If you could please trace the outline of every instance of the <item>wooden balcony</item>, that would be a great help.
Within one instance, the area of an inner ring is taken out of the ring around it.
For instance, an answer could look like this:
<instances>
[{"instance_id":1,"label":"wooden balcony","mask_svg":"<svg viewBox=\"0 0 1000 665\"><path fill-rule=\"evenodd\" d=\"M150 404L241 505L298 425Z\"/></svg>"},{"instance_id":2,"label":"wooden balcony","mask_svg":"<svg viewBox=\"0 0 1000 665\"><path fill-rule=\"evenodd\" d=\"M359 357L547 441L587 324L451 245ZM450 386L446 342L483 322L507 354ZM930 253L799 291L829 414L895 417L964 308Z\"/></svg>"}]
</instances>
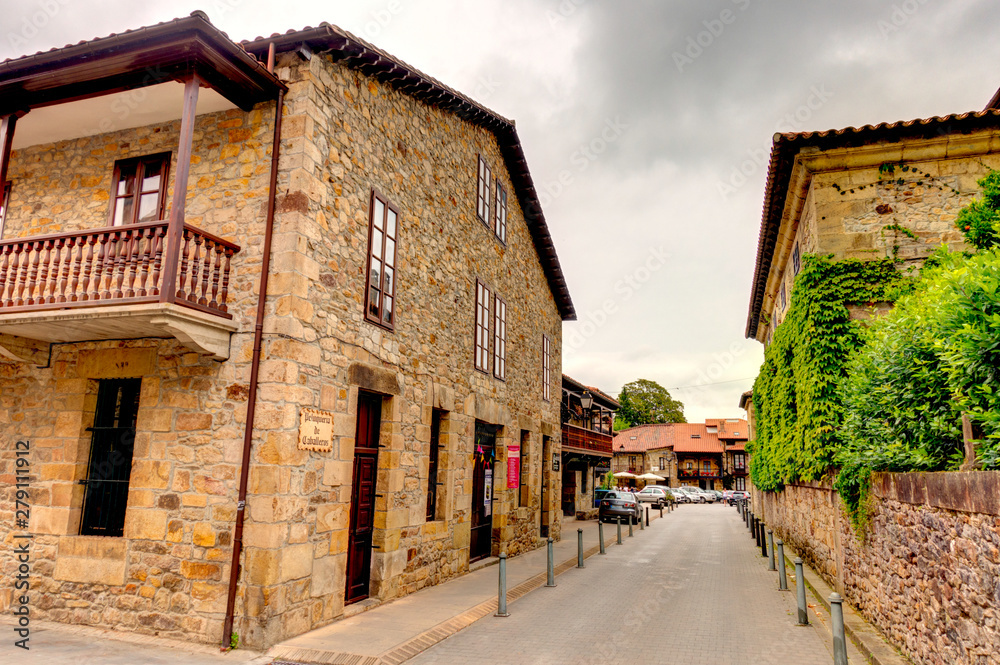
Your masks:
<instances>
[{"instance_id":1,"label":"wooden balcony","mask_svg":"<svg viewBox=\"0 0 1000 665\"><path fill-rule=\"evenodd\" d=\"M678 478L683 479L708 478L718 478L720 473L716 470L692 469L691 470L685 469L678 469Z\"/></svg>"},{"instance_id":2,"label":"wooden balcony","mask_svg":"<svg viewBox=\"0 0 1000 665\"><path fill-rule=\"evenodd\" d=\"M11 358L11 346L24 347L5 338L15 336L48 343L138 337L175 337L192 349L221 359L228 357L229 335L235 328L227 305L232 257L241 250L239 246L184 223L174 253L168 245L168 222L164 220L149 223L103 228L0 241L0 339L0 351Z\"/></svg>"},{"instance_id":3,"label":"wooden balcony","mask_svg":"<svg viewBox=\"0 0 1000 665\"><path fill-rule=\"evenodd\" d=\"M612 454L612 448L613 436L599 432L578 427L567 423L562 423L562 449L566 452L576 452L611 458Z\"/></svg>"}]
</instances>

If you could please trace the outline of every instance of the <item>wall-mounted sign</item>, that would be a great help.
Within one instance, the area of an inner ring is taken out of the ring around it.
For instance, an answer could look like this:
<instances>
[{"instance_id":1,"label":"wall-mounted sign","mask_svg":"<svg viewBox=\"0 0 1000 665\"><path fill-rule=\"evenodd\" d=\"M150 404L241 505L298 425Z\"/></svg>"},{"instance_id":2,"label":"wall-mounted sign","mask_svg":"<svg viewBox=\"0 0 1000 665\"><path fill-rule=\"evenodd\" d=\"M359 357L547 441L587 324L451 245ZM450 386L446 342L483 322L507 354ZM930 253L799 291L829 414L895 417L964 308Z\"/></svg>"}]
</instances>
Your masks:
<instances>
[{"instance_id":1,"label":"wall-mounted sign","mask_svg":"<svg viewBox=\"0 0 1000 665\"><path fill-rule=\"evenodd\" d=\"M554 471L559 471L560 467L560 460L558 456L553 456L552 469Z\"/></svg>"},{"instance_id":2,"label":"wall-mounted sign","mask_svg":"<svg viewBox=\"0 0 1000 665\"><path fill-rule=\"evenodd\" d=\"M510 445L507 449L507 489L518 488L520 483L519 479L520 465L520 445Z\"/></svg>"},{"instance_id":3,"label":"wall-mounted sign","mask_svg":"<svg viewBox=\"0 0 1000 665\"><path fill-rule=\"evenodd\" d=\"M300 423L298 445L299 449L321 452L330 452L332 448L333 414L329 412L308 408L303 408L300 413Z\"/></svg>"}]
</instances>

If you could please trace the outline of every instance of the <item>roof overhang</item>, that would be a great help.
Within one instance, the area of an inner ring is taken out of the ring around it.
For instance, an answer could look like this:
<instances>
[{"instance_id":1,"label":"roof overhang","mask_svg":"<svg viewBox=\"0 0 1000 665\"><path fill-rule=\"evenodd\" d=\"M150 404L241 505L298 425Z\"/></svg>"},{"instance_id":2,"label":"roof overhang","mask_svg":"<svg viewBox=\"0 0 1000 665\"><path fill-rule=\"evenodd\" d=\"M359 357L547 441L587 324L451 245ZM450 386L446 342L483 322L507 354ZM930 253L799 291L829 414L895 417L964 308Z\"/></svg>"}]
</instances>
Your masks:
<instances>
[{"instance_id":1,"label":"roof overhang","mask_svg":"<svg viewBox=\"0 0 1000 665\"><path fill-rule=\"evenodd\" d=\"M754 275L745 334L746 338L756 338L775 251L778 242L790 184L799 155L808 148L811 154L827 150L859 148L863 146L898 143L909 140L939 140L950 135L966 135L973 132L1000 128L1000 110L989 108L985 111L922 119L817 132L779 133L774 135L768 171Z\"/></svg>"},{"instance_id":2,"label":"roof overhang","mask_svg":"<svg viewBox=\"0 0 1000 665\"><path fill-rule=\"evenodd\" d=\"M204 13L198 11L187 17L0 63L0 115L27 111L34 108L128 90L186 78L194 74L241 109L248 111L257 103L276 98L279 91L288 88L259 62L212 25Z\"/></svg>"},{"instance_id":3,"label":"roof overhang","mask_svg":"<svg viewBox=\"0 0 1000 665\"><path fill-rule=\"evenodd\" d=\"M561 267L513 121L499 115L471 99L371 44L334 25L324 23L317 26L242 42L247 52L262 57L273 44L276 52L294 51L304 58L312 57L312 53L326 53L334 60L430 105L452 113L493 133L505 162L517 197L550 289L562 320L576 320L576 314Z\"/></svg>"}]
</instances>

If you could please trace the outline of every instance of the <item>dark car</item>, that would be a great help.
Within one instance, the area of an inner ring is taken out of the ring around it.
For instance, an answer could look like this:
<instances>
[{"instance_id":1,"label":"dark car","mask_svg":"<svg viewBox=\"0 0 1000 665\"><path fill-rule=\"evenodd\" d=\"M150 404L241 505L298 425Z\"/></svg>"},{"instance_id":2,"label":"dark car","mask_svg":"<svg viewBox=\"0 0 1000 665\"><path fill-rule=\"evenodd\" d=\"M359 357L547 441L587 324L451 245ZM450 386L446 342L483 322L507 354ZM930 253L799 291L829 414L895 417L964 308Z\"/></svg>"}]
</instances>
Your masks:
<instances>
[{"instance_id":1,"label":"dark car","mask_svg":"<svg viewBox=\"0 0 1000 665\"><path fill-rule=\"evenodd\" d=\"M599 507L601 499L607 494L616 490L608 489L594 489L594 507Z\"/></svg>"},{"instance_id":2,"label":"dark car","mask_svg":"<svg viewBox=\"0 0 1000 665\"><path fill-rule=\"evenodd\" d=\"M612 491L605 495L601 500L599 508L599 520L605 522L614 522L620 517L626 520L631 520L632 524L637 524L641 515L639 503L634 494L630 492Z\"/></svg>"}]
</instances>

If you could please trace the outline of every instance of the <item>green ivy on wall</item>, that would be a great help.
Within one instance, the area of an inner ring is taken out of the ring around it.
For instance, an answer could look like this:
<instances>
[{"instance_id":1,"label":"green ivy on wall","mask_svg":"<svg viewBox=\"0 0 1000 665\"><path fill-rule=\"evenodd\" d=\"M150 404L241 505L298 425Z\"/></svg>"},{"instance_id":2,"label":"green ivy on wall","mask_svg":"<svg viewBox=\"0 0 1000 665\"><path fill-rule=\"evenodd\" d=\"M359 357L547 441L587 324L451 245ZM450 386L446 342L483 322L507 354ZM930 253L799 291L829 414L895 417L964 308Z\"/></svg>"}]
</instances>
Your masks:
<instances>
[{"instance_id":1,"label":"green ivy on wall","mask_svg":"<svg viewBox=\"0 0 1000 665\"><path fill-rule=\"evenodd\" d=\"M891 259L868 261L851 260L835 261L830 257L804 255L801 273L796 277L788 315L775 331L753 389L756 418L756 438L746 446L751 455L751 476L756 488L774 492L790 482L819 480L833 467L843 410L836 393L848 358L860 343L860 325L851 319L847 305L892 302L910 288L910 281L897 271Z\"/></svg>"}]
</instances>

